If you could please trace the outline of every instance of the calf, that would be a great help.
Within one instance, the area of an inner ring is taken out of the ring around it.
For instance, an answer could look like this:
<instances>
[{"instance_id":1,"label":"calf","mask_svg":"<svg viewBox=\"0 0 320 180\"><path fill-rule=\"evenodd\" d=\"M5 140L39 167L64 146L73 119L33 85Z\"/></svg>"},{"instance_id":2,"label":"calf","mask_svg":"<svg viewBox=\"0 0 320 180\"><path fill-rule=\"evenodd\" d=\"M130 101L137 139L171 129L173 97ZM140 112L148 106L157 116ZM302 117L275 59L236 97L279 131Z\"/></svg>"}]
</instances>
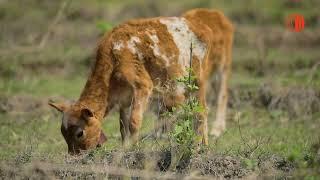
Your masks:
<instances>
[{"instance_id":1,"label":"calf","mask_svg":"<svg viewBox=\"0 0 320 180\"><path fill-rule=\"evenodd\" d=\"M207 83L213 71L217 71L220 77L218 101L218 108L215 125L211 131L213 135L218 135L224 130L227 98L227 84L231 63L231 55L233 28L230 22L221 12L202 9L197 9L186 12L182 17L161 17L146 19L132 20L119 25L101 39L97 49L96 60L89 77L79 99L72 104L50 102L49 104L63 113L61 131L68 145L69 153L75 153L101 145L106 139L101 128L101 121L114 106L118 105L120 110L120 130L123 142L127 142L130 138L133 142L137 141L143 114L152 95L156 94L160 96L166 108L174 107L184 102L186 93L184 87L176 83L176 78L186 75L190 60L189 53L191 41L193 45L192 65L198 87L197 97L201 105L207 109L206 100ZM207 121L207 112L199 113L199 118L196 123L196 133L202 137L202 144L208 144Z\"/></svg>"}]
</instances>

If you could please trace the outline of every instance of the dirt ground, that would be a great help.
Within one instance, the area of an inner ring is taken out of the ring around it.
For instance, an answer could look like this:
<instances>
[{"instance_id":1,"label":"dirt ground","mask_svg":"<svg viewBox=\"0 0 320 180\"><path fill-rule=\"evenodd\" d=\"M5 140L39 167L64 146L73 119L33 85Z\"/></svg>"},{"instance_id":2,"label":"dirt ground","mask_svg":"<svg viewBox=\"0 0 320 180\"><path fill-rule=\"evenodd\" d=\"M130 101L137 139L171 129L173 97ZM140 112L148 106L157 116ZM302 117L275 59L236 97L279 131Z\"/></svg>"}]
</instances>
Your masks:
<instances>
[{"instance_id":1,"label":"dirt ground","mask_svg":"<svg viewBox=\"0 0 320 180\"><path fill-rule=\"evenodd\" d=\"M79 158L68 159L66 164L51 164L40 161L31 163L27 165L17 164L9 164L2 166L1 176L15 179L19 178L36 177L34 178L45 177L49 177L64 178L68 177L79 178L97 178L106 176L110 178L121 178L130 176L142 178L155 178L163 176L170 178L180 178L184 177L191 178L201 177L206 178L215 177L231 179L238 178L263 178L272 177L277 174L280 177L290 177L290 172L294 171L294 165L285 159L274 155L269 157L263 157L258 163L259 170L254 171L243 166L240 159L236 157L211 154L199 154L187 159L182 160L177 167L176 172L171 172L168 170L170 165L171 155L170 151L156 152L144 152L137 150L132 151L120 152L112 151L107 153L100 159L95 159L93 155L88 154ZM70 168L71 163L74 168ZM130 173L131 170L136 173Z\"/></svg>"}]
</instances>

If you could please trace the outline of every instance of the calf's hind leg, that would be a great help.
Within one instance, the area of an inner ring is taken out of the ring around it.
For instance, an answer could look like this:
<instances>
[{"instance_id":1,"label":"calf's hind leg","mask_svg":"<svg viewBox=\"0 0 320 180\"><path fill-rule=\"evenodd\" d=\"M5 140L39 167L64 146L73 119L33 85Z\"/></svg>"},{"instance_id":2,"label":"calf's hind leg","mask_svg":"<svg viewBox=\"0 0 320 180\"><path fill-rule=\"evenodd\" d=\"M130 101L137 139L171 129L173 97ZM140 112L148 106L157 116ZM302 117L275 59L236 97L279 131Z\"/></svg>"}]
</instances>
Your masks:
<instances>
[{"instance_id":1,"label":"calf's hind leg","mask_svg":"<svg viewBox=\"0 0 320 180\"><path fill-rule=\"evenodd\" d=\"M130 134L129 128L130 114L130 106L121 106L120 109L120 129L122 140L123 145L127 145L128 141L128 138Z\"/></svg>"},{"instance_id":2,"label":"calf's hind leg","mask_svg":"<svg viewBox=\"0 0 320 180\"><path fill-rule=\"evenodd\" d=\"M226 116L228 97L228 81L230 72L231 64L229 59L228 61L228 55L227 58L227 62L220 67L218 71L219 75L218 89L217 106L216 118L211 129L210 134L211 135L218 137L225 131L226 127Z\"/></svg>"}]
</instances>

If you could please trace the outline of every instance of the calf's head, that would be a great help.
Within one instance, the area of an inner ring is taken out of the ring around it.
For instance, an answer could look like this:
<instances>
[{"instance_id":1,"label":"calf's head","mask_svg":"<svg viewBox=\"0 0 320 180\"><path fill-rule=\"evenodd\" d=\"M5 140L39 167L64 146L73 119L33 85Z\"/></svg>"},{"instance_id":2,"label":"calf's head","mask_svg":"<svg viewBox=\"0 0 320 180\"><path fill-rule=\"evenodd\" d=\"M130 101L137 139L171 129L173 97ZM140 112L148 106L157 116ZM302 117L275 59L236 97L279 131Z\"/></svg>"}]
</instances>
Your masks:
<instances>
[{"instance_id":1,"label":"calf's head","mask_svg":"<svg viewBox=\"0 0 320 180\"><path fill-rule=\"evenodd\" d=\"M57 110L63 114L62 119L61 132L68 146L68 152L71 154L79 154L82 150L86 150L101 146L101 144L105 142L106 138L101 129L101 123L99 119L97 119L93 111L85 107L82 107L78 105L70 105L63 103L59 103L49 102L49 105L53 107Z\"/></svg>"}]
</instances>

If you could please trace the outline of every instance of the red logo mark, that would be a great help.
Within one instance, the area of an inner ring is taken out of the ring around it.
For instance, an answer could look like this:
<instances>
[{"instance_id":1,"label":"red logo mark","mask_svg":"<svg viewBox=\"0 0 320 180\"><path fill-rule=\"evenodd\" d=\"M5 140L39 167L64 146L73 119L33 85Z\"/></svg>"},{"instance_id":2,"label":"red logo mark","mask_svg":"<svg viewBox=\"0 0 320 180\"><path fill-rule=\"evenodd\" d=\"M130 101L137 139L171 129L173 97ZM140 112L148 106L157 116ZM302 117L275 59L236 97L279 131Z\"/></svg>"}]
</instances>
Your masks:
<instances>
[{"instance_id":1,"label":"red logo mark","mask_svg":"<svg viewBox=\"0 0 320 180\"><path fill-rule=\"evenodd\" d=\"M289 15L286 19L286 25L289 30L293 32L300 32L304 29L305 25L305 23L304 16L299 14L293 14Z\"/></svg>"}]
</instances>

